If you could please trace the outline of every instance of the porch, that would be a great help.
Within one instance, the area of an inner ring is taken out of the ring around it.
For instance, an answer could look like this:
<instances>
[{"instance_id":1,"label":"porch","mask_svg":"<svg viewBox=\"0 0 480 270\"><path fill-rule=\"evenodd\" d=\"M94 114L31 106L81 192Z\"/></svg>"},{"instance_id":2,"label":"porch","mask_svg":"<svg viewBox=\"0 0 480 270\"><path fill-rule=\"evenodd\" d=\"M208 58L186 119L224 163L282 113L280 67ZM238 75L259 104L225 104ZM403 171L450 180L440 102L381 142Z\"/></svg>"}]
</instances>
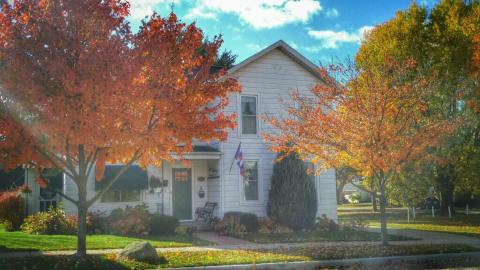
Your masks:
<instances>
[{"instance_id":1,"label":"porch","mask_svg":"<svg viewBox=\"0 0 480 270\"><path fill-rule=\"evenodd\" d=\"M220 164L221 152L211 146L194 146L194 151L184 156L185 160L172 162L164 162L161 167L149 166L142 174L138 173L121 177L104 197L92 206L92 211L99 211L107 214L112 210L145 203L151 213L174 216L179 219L182 223L189 224L194 222L196 208L204 206L206 202L214 202L218 204L213 215L219 214L221 184L220 179ZM106 176L110 168L106 167ZM98 186L99 182L91 184Z\"/></svg>"}]
</instances>

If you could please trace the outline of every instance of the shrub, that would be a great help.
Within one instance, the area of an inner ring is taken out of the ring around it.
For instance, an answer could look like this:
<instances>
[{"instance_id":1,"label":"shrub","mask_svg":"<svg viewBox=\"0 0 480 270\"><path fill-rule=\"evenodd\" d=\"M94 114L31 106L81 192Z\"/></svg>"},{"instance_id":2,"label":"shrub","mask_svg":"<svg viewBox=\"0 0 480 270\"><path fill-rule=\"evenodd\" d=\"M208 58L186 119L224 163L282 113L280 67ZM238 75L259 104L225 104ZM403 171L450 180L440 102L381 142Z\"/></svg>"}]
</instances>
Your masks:
<instances>
[{"instance_id":1,"label":"shrub","mask_svg":"<svg viewBox=\"0 0 480 270\"><path fill-rule=\"evenodd\" d=\"M282 225L286 226L295 230L308 229L314 225L317 206L316 192L313 177L307 173L307 167L305 163L298 158L297 154L293 153L285 157L274 165L270 191L267 206L267 215L271 218L278 221Z\"/></svg>"},{"instance_id":2,"label":"shrub","mask_svg":"<svg viewBox=\"0 0 480 270\"><path fill-rule=\"evenodd\" d=\"M197 233L197 228L198 227L194 226L189 227L181 225L177 227L176 226L175 232L176 234L181 235L185 235L192 236L196 231Z\"/></svg>"},{"instance_id":3,"label":"shrub","mask_svg":"<svg viewBox=\"0 0 480 270\"><path fill-rule=\"evenodd\" d=\"M133 207L128 206L124 209L114 209L111 213L107 218L107 227L108 231L114 234L123 235L145 235L149 233L150 229L150 220L152 215L147 211L147 206L143 204Z\"/></svg>"},{"instance_id":4,"label":"shrub","mask_svg":"<svg viewBox=\"0 0 480 270\"><path fill-rule=\"evenodd\" d=\"M278 234L289 233L293 231L291 229L287 227L282 225L276 221L267 217L266 218L262 218L259 223L259 231L260 233L273 234Z\"/></svg>"},{"instance_id":5,"label":"shrub","mask_svg":"<svg viewBox=\"0 0 480 270\"><path fill-rule=\"evenodd\" d=\"M315 225L315 230L321 231L325 231L332 232L338 231L339 227L337 223L333 220L328 218L324 213L321 217L317 218L317 221Z\"/></svg>"},{"instance_id":6,"label":"shrub","mask_svg":"<svg viewBox=\"0 0 480 270\"><path fill-rule=\"evenodd\" d=\"M171 216L161 215L154 215L151 217L150 224L150 234L153 235L172 235L175 233L175 229L179 226L179 222L177 218Z\"/></svg>"},{"instance_id":7,"label":"shrub","mask_svg":"<svg viewBox=\"0 0 480 270\"><path fill-rule=\"evenodd\" d=\"M256 215L251 213L237 212L226 212L224 216L225 218L232 217L238 218L238 223L244 226L245 226L246 232L252 233L253 232L258 232L258 226L259 228L258 219Z\"/></svg>"},{"instance_id":8,"label":"shrub","mask_svg":"<svg viewBox=\"0 0 480 270\"><path fill-rule=\"evenodd\" d=\"M18 230L24 218L24 201L20 194L20 188L17 189L9 190L8 191L0 192L0 223L4 223L6 231Z\"/></svg>"},{"instance_id":9,"label":"shrub","mask_svg":"<svg viewBox=\"0 0 480 270\"><path fill-rule=\"evenodd\" d=\"M219 234L222 235L229 235L233 236L242 235L246 233L247 231L245 225L241 224L240 223L239 218L240 217L231 215L232 216L227 216L223 218L224 219L220 221L214 225L214 231Z\"/></svg>"},{"instance_id":10,"label":"shrub","mask_svg":"<svg viewBox=\"0 0 480 270\"><path fill-rule=\"evenodd\" d=\"M366 231L367 226L368 228L368 223L365 219L359 218L353 218L353 219L345 221L341 224L340 228L345 231Z\"/></svg>"},{"instance_id":11,"label":"shrub","mask_svg":"<svg viewBox=\"0 0 480 270\"><path fill-rule=\"evenodd\" d=\"M259 230L257 230L261 233L273 233L278 224L278 223L274 221L274 220L267 217L260 219L259 224Z\"/></svg>"},{"instance_id":12,"label":"shrub","mask_svg":"<svg viewBox=\"0 0 480 270\"><path fill-rule=\"evenodd\" d=\"M99 234L108 232L107 225L107 218L103 216L98 211L96 212L89 212L86 217L87 233L92 234Z\"/></svg>"},{"instance_id":13,"label":"shrub","mask_svg":"<svg viewBox=\"0 0 480 270\"><path fill-rule=\"evenodd\" d=\"M72 216L67 216L61 207L56 208L51 206L46 212L39 212L29 216L25 219L23 224L21 226L21 231L32 234L74 234L76 230L76 223L77 225L76 217Z\"/></svg>"}]
</instances>

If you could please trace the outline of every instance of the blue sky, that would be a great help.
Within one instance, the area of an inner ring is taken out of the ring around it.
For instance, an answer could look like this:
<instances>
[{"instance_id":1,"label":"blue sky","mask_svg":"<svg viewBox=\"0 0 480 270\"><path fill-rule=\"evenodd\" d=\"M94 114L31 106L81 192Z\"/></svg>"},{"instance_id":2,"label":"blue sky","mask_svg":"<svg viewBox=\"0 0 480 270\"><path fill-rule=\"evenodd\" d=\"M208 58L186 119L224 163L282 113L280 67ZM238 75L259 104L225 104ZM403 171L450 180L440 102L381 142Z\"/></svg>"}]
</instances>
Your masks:
<instances>
[{"instance_id":1,"label":"blue sky","mask_svg":"<svg viewBox=\"0 0 480 270\"><path fill-rule=\"evenodd\" d=\"M343 0L339 1L329 0L174 0L173 10L182 21L189 23L194 22L211 38L215 35L222 34L224 41L223 47L238 55L237 63L278 40L282 39L316 64L320 62L327 63L349 57L353 57L358 49L363 32L378 24L386 21L393 17L396 11L407 8L411 4L412 0ZM138 28L141 19L155 11L163 16L167 16L171 9L172 0L131 0L132 6L130 20L134 29ZM424 0L419 2L430 7L434 4L434 0Z\"/></svg>"}]
</instances>

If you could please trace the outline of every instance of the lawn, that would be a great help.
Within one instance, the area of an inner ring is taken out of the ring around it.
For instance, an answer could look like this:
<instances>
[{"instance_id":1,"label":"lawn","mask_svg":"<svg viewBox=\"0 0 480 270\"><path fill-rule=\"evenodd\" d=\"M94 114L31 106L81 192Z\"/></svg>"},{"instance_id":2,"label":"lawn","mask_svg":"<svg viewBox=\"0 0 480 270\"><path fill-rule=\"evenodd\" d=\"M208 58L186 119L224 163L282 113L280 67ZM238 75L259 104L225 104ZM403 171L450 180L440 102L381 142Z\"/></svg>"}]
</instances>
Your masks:
<instances>
[{"instance_id":1,"label":"lawn","mask_svg":"<svg viewBox=\"0 0 480 270\"><path fill-rule=\"evenodd\" d=\"M418 210L414 221L411 217L410 223L407 222L407 212L406 208L387 208L388 223L388 227L396 229L406 229L432 231L454 233L476 237L480 237L480 214L473 214L467 215L463 213L455 213L452 218L445 216L437 215L433 218L430 211L424 211ZM370 204L363 204L359 206L343 205L338 207L339 220L343 221L354 218L359 218L367 220L372 227L379 227L379 213L372 213Z\"/></svg>"},{"instance_id":2,"label":"lawn","mask_svg":"<svg viewBox=\"0 0 480 270\"><path fill-rule=\"evenodd\" d=\"M351 231L338 231L336 232L294 232L286 234L275 234L253 233L246 234L238 237L248 241L258 243L281 243L304 242L314 242L337 241L380 241L380 234L373 232ZM389 240L393 241L410 240L416 240L416 239L393 235L389 235Z\"/></svg>"},{"instance_id":3,"label":"lawn","mask_svg":"<svg viewBox=\"0 0 480 270\"><path fill-rule=\"evenodd\" d=\"M121 270L132 269L140 269L174 267L204 266L211 265L245 264L271 262L307 261L314 260L352 258L384 256L390 256L460 252L475 251L474 248L464 245L449 245L445 244L427 245L399 245L381 246L377 244L367 244L363 245L326 247L292 248L275 251L259 251L237 250L210 251L192 252L165 252L160 254L162 258L158 263L154 264L142 263L130 261L118 260L114 254L108 255L89 256L83 260L78 260L71 256L51 256L19 258L0 259L0 264L7 269L70 269L74 270L93 269L117 269Z\"/></svg>"},{"instance_id":4,"label":"lawn","mask_svg":"<svg viewBox=\"0 0 480 270\"><path fill-rule=\"evenodd\" d=\"M31 250L49 251L56 250L72 250L76 249L76 235L34 235L21 232L8 232L0 227L0 252ZM196 245L207 245L211 243L201 240L195 237L175 235L173 236L138 236L132 237L108 235L89 235L87 238L87 245L88 249L108 249L123 248L128 244L136 241L147 240L155 247L186 247Z\"/></svg>"}]
</instances>

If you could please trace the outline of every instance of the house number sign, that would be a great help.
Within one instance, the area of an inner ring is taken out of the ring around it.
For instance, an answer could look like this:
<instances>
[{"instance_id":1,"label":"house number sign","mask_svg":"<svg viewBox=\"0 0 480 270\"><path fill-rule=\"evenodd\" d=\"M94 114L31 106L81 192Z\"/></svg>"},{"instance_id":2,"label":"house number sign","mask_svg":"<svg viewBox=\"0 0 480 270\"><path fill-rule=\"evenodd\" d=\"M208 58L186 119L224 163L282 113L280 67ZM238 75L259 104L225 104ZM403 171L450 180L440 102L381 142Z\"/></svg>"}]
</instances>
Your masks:
<instances>
[{"instance_id":1,"label":"house number sign","mask_svg":"<svg viewBox=\"0 0 480 270\"><path fill-rule=\"evenodd\" d=\"M178 171L174 173L174 177L175 181L188 181L188 172L186 171Z\"/></svg>"}]
</instances>

